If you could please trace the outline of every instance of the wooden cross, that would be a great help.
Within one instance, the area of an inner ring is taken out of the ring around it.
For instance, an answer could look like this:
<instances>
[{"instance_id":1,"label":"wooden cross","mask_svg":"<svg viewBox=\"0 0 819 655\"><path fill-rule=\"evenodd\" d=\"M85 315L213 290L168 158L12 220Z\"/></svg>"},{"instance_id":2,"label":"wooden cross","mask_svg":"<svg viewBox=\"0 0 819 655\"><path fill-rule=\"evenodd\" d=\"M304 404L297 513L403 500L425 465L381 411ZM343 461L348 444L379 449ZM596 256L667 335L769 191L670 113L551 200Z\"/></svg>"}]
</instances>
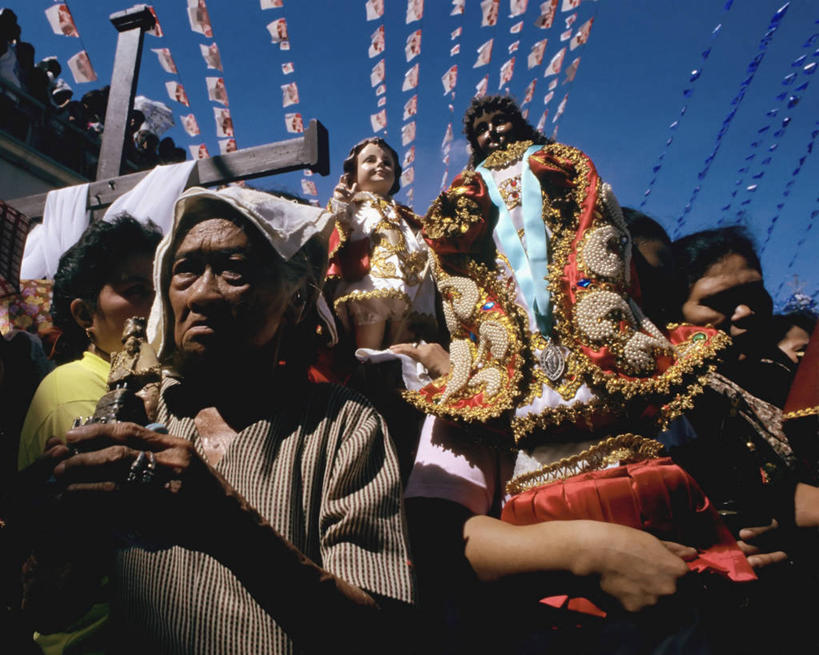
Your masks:
<instances>
[{"instance_id":1,"label":"wooden cross","mask_svg":"<svg viewBox=\"0 0 819 655\"><path fill-rule=\"evenodd\" d=\"M138 78L144 32L155 24L155 20L147 5L136 5L130 9L112 14L109 18L119 33L96 180L90 183L88 194L88 207L91 211L105 209L118 197L135 187L137 183L147 175L148 171L120 175L127 121L133 104ZM223 155L197 160L186 186L210 186L302 169L309 169L321 175L329 175L329 143L327 129L318 121L313 118L302 136L282 141L240 150ZM6 201L13 207L33 220L42 218L47 194L43 193Z\"/></svg>"}]
</instances>

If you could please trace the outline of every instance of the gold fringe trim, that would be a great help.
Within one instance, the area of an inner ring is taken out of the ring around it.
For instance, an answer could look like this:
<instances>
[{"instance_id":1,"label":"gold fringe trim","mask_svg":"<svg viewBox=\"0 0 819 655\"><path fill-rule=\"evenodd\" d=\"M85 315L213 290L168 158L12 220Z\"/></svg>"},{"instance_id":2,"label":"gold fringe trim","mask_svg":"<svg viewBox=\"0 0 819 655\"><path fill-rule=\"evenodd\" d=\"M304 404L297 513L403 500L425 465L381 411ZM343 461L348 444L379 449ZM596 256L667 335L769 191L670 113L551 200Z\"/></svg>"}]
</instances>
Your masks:
<instances>
[{"instance_id":1,"label":"gold fringe trim","mask_svg":"<svg viewBox=\"0 0 819 655\"><path fill-rule=\"evenodd\" d=\"M610 466L627 464L657 458L662 453L663 445L658 441L630 433L608 438L578 454L544 466L537 470L517 476L506 485L507 493L514 495L554 481L561 480L592 471L601 470Z\"/></svg>"},{"instance_id":2,"label":"gold fringe trim","mask_svg":"<svg viewBox=\"0 0 819 655\"><path fill-rule=\"evenodd\" d=\"M788 412L783 414L783 420L798 418L803 418L809 416L815 415L819 415L819 406L813 406L815 407L801 409Z\"/></svg>"},{"instance_id":3,"label":"gold fringe trim","mask_svg":"<svg viewBox=\"0 0 819 655\"><path fill-rule=\"evenodd\" d=\"M484 167L490 170L502 169L521 159L527 149L533 145L533 141L529 140L512 142L506 148L490 153L482 163Z\"/></svg>"},{"instance_id":4,"label":"gold fringe trim","mask_svg":"<svg viewBox=\"0 0 819 655\"><path fill-rule=\"evenodd\" d=\"M339 298L334 301L334 310L338 313L341 306L346 303L374 299L396 299L405 301L409 307L411 303L409 296L404 292L393 289L378 289L367 291L354 291Z\"/></svg>"}]
</instances>

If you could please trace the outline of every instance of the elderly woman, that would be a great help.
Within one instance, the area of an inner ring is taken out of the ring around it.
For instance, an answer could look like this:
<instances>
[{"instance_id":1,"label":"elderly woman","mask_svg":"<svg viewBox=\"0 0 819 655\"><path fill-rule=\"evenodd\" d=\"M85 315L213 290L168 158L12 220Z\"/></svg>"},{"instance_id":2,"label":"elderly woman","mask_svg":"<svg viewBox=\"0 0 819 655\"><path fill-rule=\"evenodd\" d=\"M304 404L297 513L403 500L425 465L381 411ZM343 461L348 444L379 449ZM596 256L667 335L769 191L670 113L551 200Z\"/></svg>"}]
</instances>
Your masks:
<instances>
[{"instance_id":1,"label":"elderly woman","mask_svg":"<svg viewBox=\"0 0 819 655\"><path fill-rule=\"evenodd\" d=\"M117 550L114 577L112 648L115 652L288 653L294 650L332 647L346 652L375 650L386 625L384 607L400 608L413 600L397 462L382 420L364 400L338 386L308 383L306 373L319 316L316 304L326 265L330 216L322 211L261 192L233 187L215 192L199 188L188 189L177 201L173 228L158 248L154 270L157 296L148 326L160 359L170 367L161 387L156 431L130 423L88 425L68 432L66 445L54 443L47 455L60 460L53 471L67 501L111 520L118 535L128 535L128 545Z\"/></svg>"}]
</instances>

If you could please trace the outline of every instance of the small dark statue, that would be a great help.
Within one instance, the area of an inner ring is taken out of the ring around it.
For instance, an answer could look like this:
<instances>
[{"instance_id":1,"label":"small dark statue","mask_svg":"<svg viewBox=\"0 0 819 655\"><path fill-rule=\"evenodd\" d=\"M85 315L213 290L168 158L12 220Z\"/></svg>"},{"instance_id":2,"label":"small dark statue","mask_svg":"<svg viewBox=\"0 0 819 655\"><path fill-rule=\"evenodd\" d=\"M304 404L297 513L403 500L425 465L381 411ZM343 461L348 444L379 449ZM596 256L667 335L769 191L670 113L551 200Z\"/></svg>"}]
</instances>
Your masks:
<instances>
[{"instance_id":1,"label":"small dark statue","mask_svg":"<svg viewBox=\"0 0 819 655\"><path fill-rule=\"evenodd\" d=\"M111 359L111 369L108 380L109 390L98 402L93 417L87 422L102 422L125 421L146 425L155 421L161 376L161 368L155 354L146 337L146 319L142 317L133 317L127 321L122 336L123 350L112 354Z\"/></svg>"}]
</instances>

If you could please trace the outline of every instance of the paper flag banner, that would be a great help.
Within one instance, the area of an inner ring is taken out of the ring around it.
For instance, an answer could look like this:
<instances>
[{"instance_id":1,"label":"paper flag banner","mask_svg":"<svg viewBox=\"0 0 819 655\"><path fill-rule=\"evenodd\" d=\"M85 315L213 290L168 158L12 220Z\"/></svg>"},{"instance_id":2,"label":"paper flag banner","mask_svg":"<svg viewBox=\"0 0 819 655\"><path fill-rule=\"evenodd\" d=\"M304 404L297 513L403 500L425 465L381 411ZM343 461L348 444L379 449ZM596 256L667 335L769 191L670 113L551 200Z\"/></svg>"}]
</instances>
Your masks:
<instances>
[{"instance_id":1,"label":"paper flag banner","mask_svg":"<svg viewBox=\"0 0 819 655\"><path fill-rule=\"evenodd\" d=\"M86 51L82 50L68 59L67 63L76 83L82 83L97 81L97 76L91 63Z\"/></svg>"},{"instance_id":2,"label":"paper flag banner","mask_svg":"<svg viewBox=\"0 0 819 655\"><path fill-rule=\"evenodd\" d=\"M371 35L371 42L368 51L369 58L374 58L384 51L385 47L384 26L380 25Z\"/></svg>"},{"instance_id":3,"label":"paper flag banner","mask_svg":"<svg viewBox=\"0 0 819 655\"><path fill-rule=\"evenodd\" d=\"M213 69L221 71L223 70L218 46L215 42L208 45L204 44L200 44L200 51L208 69Z\"/></svg>"},{"instance_id":4,"label":"paper flag banner","mask_svg":"<svg viewBox=\"0 0 819 655\"><path fill-rule=\"evenodd\" d=\"M372 130L376 133L385 128L387 125L386 109L383 109L375 114L371 114L370 118L371 122Z\"/></svg>"},{"instance_id":5,"label":"paper flag banner","mask_svg":"<svg viewBox=\"0 0 819 655\"><path fill-rule=\"evenodd\" d=\"M575 77L580 61L580 57L576 57L571 63L565 70L565 79L564 83L573 81Z\"/></svg>"},{"instance_id":6,"label":"paper flag banner","mask_svg":"<svg viewBox=\"0 0 819 655\"><path fill-rule=\"evenodd\" d=\"M528 0L510 0L510 12L509 17L511 18L525 14L528 3Z\"/></svg>"},{"instance_id":7,"label":"paper flag banner","mask_svg":"<svg viewBox=\"0 0 819 655\"><path fill-rule=\"evenodd\" d=\"M208 158L209 156L208 150L206 144L200 144L198 145L189 145L189 150L193 159L195 160Z\"/></svg>"},{"instance_id":8,"label":"paper flag banner","mask_svg":"<svg viewBox=\"0 0 819 655\"><path fill-rule=\"evenodd\" d=\"M476 92L475 97L481 97L486 95L488 88L488 74L482 78L476 86Z\"/></svg>"},{"instance_id":9,"label":"paper flag banner","mask_svg":"<svg viewBox=\"0 0 819 655\"><path fill-rule=\"evenodd\" d=\"M375 92L377 96L381 96L385 94L386 92L386 87L383 83L377 87Z\"/></svg>"},{"instance_id":10,"label":"paper flag banner","mask_svg":"<svg viewBox=\"0 0 819 655\"><path fill-rule=\"evenodd\" d=\"M520 44L520 40L516 40L508 46L508 54L512 54L518 50Z\"/></svg>"},{"instance_id":11,"label":"paper flag banner","mask_svg":"<svg viewBox=\"0 0 819 655\"><path fill-rule=\"evenodd\" d=\"M450 15L452 16L456 15L460 15L464 13L465 0L452 0L452 4L453 6Z\"/></svg>"},{"instance_id":12,"label":"paper flag banner","mask_svg":"<svg viewBox=\"0 0 819 655\"><path fill-rule=\"evenodd\" d=\"M165 83L166 89L170 99L180 103L186 106L189 106L189 102L184 88L180 83L173 81L169 81Z\"/></svg>"},{"instance_id":13,"label":"paper flag banner","mask_svg":"<svg viewBox=\"0 0 819 655\"><path fill-rule=\"evenodd\" d=\"M561 12L565 12L570 11L577 8L580 4L581 0L563 0L561 7Z\"/></svg>"},{"instance_id":14,"label":"paper flag banner","mask_svg":"<svg viewBox=\"0 0 819 655\"><path fill-rule=\"evenodd\" d=\"M500 0L482 0L480 4L482 13L481 27L493 26L497 24L499 9L499 4Z\"/></svg>"},{"instance_id":15,"label":"paper flag banner","mask_svg":"<svg viewBox=\"0 0 819 655\"><path fill-rule=\"evenodd\" d=\"M424 4L423 0L407 0L406 23L407 24L421 20L423 16L423 10Z\"/></svg>"},{"instance_id":16,"label":"paper flag banner","mask_svg":"<svg viewBox=\"0 0 819 655\"><path fill-rule=\"evenodd\" d=\"M223 77L206 77L206 83L209 100L220 103L225 106L229 106L228 98Z\"/></svg>"},{"instance_id":17,"label":"paper flag banner","mask_svg":"<svg viewBox=\"0 0 819 655\"><path fill-rule=\"evenodd\" d=\"M233 138L228 138L230 139L218 140L218 143L221 155L227 154L235 151L239 148L237 148L236 140Z\"/></svg>"},{"instance_id":18,"label":"paper flag banner","mask_svg":"<svg viewBox=\"0 0 819 655\"><path fill-rule=\"evenodd\" d=\"M406 62L410 61L420 54L421 50L421 39L422 31L419 29L410 34L407 38L405 48Z\"/></svg>"},{"instance_id":19,"label":"paper flag banner","mask_svg":"<svg viewBox=\"0 0 819 655\"><path fill-rule=\"evenodd\" d=\"M477 48L478 56L473 66L473 68L481 67L488 64L491 60L492 48L494 39L490 39Z\"/></svg>"},{"instance_id":20,"label":"paper flag banner","mask_svg":"<svg viewBox=\"0 0 819 655\"><path fill-rule=\"evenodd\" d=\"M288 75L293 73L294 71L294 64L291 62L285 62L281 64L281 69L283 74Z\"/></svg>"},{"instance_id":21,"label":"paper flag banner","mask_svg":"<svg viewBox=\"0 0 819 655\"><path fill-rule=\"evenodd\" d=\"M411 122L403 125L401 129L402 141L402 145L405 146L415 140L416 132L416 125L415 120Z\"/></svg>"},{"instance_id":22,"label":"paper flag banner","mask_svg":"<svg viewBox=\"0 0 819 655\"><path fill-rule=\"evenodd\" d=\"M548 29L552 27L556 11L558 0L548 0L547 2L543 2L540 6L541 14L535 22L535 26L541 29Z\"/></svg>"},{"instance_id":23,"label":"paper flag banner","mask_svg":"<svg viewBox=\"0 0 819 655\"><path fill-rule=\"evenodd\" d=\"M517 34L521 32L523 27L523 21L521 20L511 26L509 30L510 34Z\"/></svg>"},{"instance_id":24,"label":"paper flag banner","mask_svg":"<svg viewBox=\"0 0 819 655\"><path fill-rule=\"evenodd\" d=\"M514 70L515 59L516 58L512 57L503 64L500 71L499 82L499 88L503 87L503 85L509 82L513 78Z\"/></svg>"},{"instance_id":25,"label":"paper flag banner","mask_svg":"<svg viewBox=\"0 0 819 655\"><path fill-rule=\"evenodd\" d=\"M521 105L527 104L532 100L537 80L533 79L526 88L524 97Z\"/></svg>"},{"instance_id":26,"label":"paper flag banner","mask_svg":"<svg viewBox=\"0 0 819 655\"><path fill-rule=\"evenodd\" d=\"M291 82L280 87L283 94L282 106L285 107L300 103L299 102L299 97L298 88L296 82Z\"/></svg>"},{"instance_id":27,"label":"paper flag banner","mask_svg":"<svg viewBox=\"0 0 819 655\"><path fill-rule=\"evenodd\" d=\"M234 137L234 130L232 120L229 109L216 107L213 107L214 114L216 125L216 135L221 138L228 137Z\"/></svg>"},{"instance_id":28,"label":"paper flag banner","mask_svg":"<svg viewBox=\"0 0 819 655\"><path fill-rule=\"evenodd\" d=\"M418 98L416 93L404 104L403 117L404 122L410 118L410 117L417 114L417 106Z\"/></svg>"},{"instance_id":29,"label":"paper flag banner","mask_svg":"<svg viewBox=\"0 0 819 655\"><path fill-rule=\"evenodd\" d=\"M588 40L591 28L595 18L589 18L579 29L570 42L570 50L574 50L578 47L586 43Z\"/></svg>"},{"instance_id":30,"label":"paper flag banner","mask_svg":"<svg viewBox=\"0 0 819 655\"><path fill-rule=\"evenodd\" d=\"M414 168L411 166L402 171L400 179L400 183L402 187L406 187L414 182Z\"/></svg>"},{"instance_id":31,"label":"paper flag banner","mask_svg":"<svg viewBox=\"0 0 819 655\"><path fill-rule=\"evenodd\" d=\"M79 37L79 33L74 22L72 15L67 5L63 4L55 4L45 10L45 14L54 34L72 37Z\"/></svg>"},{"instance_id":32,"label":"paper flag banner","mask_svg":"<svg viewBox=\"0 0 819 655\"><path fill-rule=\"evenodd\" d=\"M405 168L414 162L415 158L415 146L411 146L405 153L402 163L402 168Z\"/></svg>"},{"instance_id":33,"label":"paper flag banner","mask_svg":"<svg viewBox=\"0 0 819 655\"><path fill-rule=\"evenodd\" d=\"M386 106L386 100L387 100L386 96L381 96L377 101L377 107L382 107Z\"/></svg>"},{"instance_id":34,"label":"paper flag banner","mask_svg":"<svg viewBox=\"0 0 819 655\"><path fill-rule=\"evenodd\" d=\"M371 87L374 87L384 82L385 76L385 62L383 58L374 65L371 71L370 75Z\"/></svg>"},{"instance_id":35,"label":"paper flag banner","mask_svg":"<svg viewBox=\"0 0 819 655\"><path fill-rule=\"evenodd\" d=\"M554 96L554 91L549 91L544 97L544 105L548 104L553 98Z\"/></svg>"},{"instance_id":36,"label":"paper flag banner","mask_svg":"<svg viewBox=\"0 0 819 655\"><path fill-rule=\"evenodd\" d=\"M155 21L154 26L146 31L146 33L156 37L160 37L160 38L164 36L157 14L153 7L149 6L148 9L152 15Z\"/></svg>"},{"instance_id":37,"label":"paper flag banner","mask_svg":"<svg viewBox=\"0 0 819 655\"><path fill-rule=\"evenodd\" d=\"M550 91L554 90L557 86L558 85L558 81L559 80L555 79L549 82L548 89Z\"/></svg>"},{"instance_id":38,"label":"paper flag banner","mask_svg":"<svg viewBox=\"0 0 819 655\"><path fill-rule=\"evenodd\" d=\"M552 57L544 72L544 77L557 74L560 72L566 52L566 48L564 47Z\"/></svg>"},{"instance_id":39,"label":"paper flag banner","mask_svg":"<svg viewBox=\"0 0 819 655\"><path fill-rule=\"evenodd\" d=\"M301 113L285 113L285 121L286 131L289 133L304 133L303 119Z\"/></svg>"},{"instance_id":40,"label":"paper flag banner","mask_svg":"<svg viewBox=\"0 0 819 655\"><path fill-rule=\"evenodd\" d=\"M567 29L571 27L575 22L577 19L577 13L575 13L565 18L564 22Z\"/></svg>"},{"instance_id":41,"label":"paper flag banner","mask_svg":"<svg viewBox=\"0 0 819 655\"><path fill-rule=\"evenodd\" d=\"M451 32L451 40L454 40L462 35L462 27L457 28Z\"/></svg>"},{"instance_id":42,"label":"paper flag banner","mask_svg":"<svg viewBox=\"0 0 819 655\"><path fill-rule=\"evenodd\" d=\"M457 65L452 65L446 72L442 77L442 83L444 87L444 95L450 93L455 87L457 83L457 77L458 69Z\"/></svg>"},{"instance_id":43,"label":"paper flag banner","mask_svg":"<svg viewBox=\"0 0 819 655\"><path fill-rule=\"evenodd\" d=\"M262 10L272 9L277 8L283 8L283 0L260 0L260 5Z\"/></svg>"},{"instance_id":44,"label":"paper flag banner","mask_svg":"<svg viewBox=\"0 0 819 655\"><path fill-rule=\"evenodd\" d=\"M564 111L567 102L568 92L562 99L559 104L552 120L553 123L556 123Z\"/></svg>"},{"instance_id":45,"label":"paper flag banner","mask_svg":"<svg viewBox=\"0 0 819 655\"><path fill-rule=\"evenodd\" d=\"M301 188L303 193L307 195L318 196L318 191L315 183L311 180L301 179Z\"/></svg>"},{"instance_id":46,"label":"paper flag banner","mask_svg":"<svg viewBox=\"0 0 819 655\"><path fill-rule=\"evenodd\" d=\"M156 53L160 65L166 73L177 74L178 72L170 50L167 48L161 48L159 49L152 49L152 52Z\"/></svg>"},{"instance_id":47,"label":"paper flag banner","mask_svg":"<svg viewBox=\"0 0 819 655\"><path fill-rule=\"evenodd\" d=\"M289 50L289 40L287 26L285 18L280 18L269 23L266 27L271 37L271 42L279 44L280 50Z\"/></svg>"},{"instance_id":48,"label":"paper flag banner","mask_svg":"<svg viewBox=\"0 0 819 655\"><path fill-rule=\"evenodd\" d=\"M542 133L545 127L546 122L548 115L548 108L543 113L536 126L537 131Z\"/></svg>"},{"instance_id":49,"label":"paper flag banner","mask_svg":"<svg viewBox=\"0 0 819 655\"><path fill-rule=\"evenodd\" d=\"M415 63L411 68L406 71L402 85L402 91L407 91L416 88L418 84L419 70L419 64Z\"/></svg>"},{"instance_id":50,"label":"paper flag banner","mask_svg":"<svg viewBox=\"0 0 819 655\"><path fill-rule=\"evenodd\" d=\"M454 56L460 53L460 43L457 43L451 47L450 52L450 57Z\"/></svg>"},{"instance_id":51,"label":"paper flag banner","mask_svg":"<svg viewBox=\"0 0 819 655\"><path fill-rule=\"evenodd\" d=\"M444 148L453 141L453 135L452 122L448 123L444 138L442 142L442 148Z\"/></svg>"},{"instance_id":52,"label":"paper flag banner","mask_svg":"<svg viewBox=\"0 0 819 655\"><path fill-rule=\"evenodd\" d=\"M548 41L548 39L542 39L533 44L527 57L527 68L531 69L537 66L541 65Z\"/></svg>"},{"instance_id":53,"label":"paper flag banner","mask_svg":"<svg viewBox=\"0 0 819 655\"><path fill-rule=\"evenodd\" d=\"M375 20L383 16L384 10L384 0L368 0L365 4L366 16L366 20L369 21Z\"/></svg>"},{"instance_id":54,"label":"paper flag banner","mask_svg":"<svg viewBox=\"0 0 819 655\"><path fill-rule=\"evenodd\" d=\"M181 115L180 117L182 126L187 134L192 137L200 134L200 129L197 121L193 113L186 115Z\"/></svg>"},{"instance_id":55,"label":"paper flag banner","mask_svg":"<svg viewBox=\"0 0 819 655\"><path fill-rule=\"evenodd\" d=\"M192 31L203 35L208 38L213 38L213 32L209 17L209 13L203 1L196 6L187 8L190 27Z\"/></svg>"}]
</instances>

